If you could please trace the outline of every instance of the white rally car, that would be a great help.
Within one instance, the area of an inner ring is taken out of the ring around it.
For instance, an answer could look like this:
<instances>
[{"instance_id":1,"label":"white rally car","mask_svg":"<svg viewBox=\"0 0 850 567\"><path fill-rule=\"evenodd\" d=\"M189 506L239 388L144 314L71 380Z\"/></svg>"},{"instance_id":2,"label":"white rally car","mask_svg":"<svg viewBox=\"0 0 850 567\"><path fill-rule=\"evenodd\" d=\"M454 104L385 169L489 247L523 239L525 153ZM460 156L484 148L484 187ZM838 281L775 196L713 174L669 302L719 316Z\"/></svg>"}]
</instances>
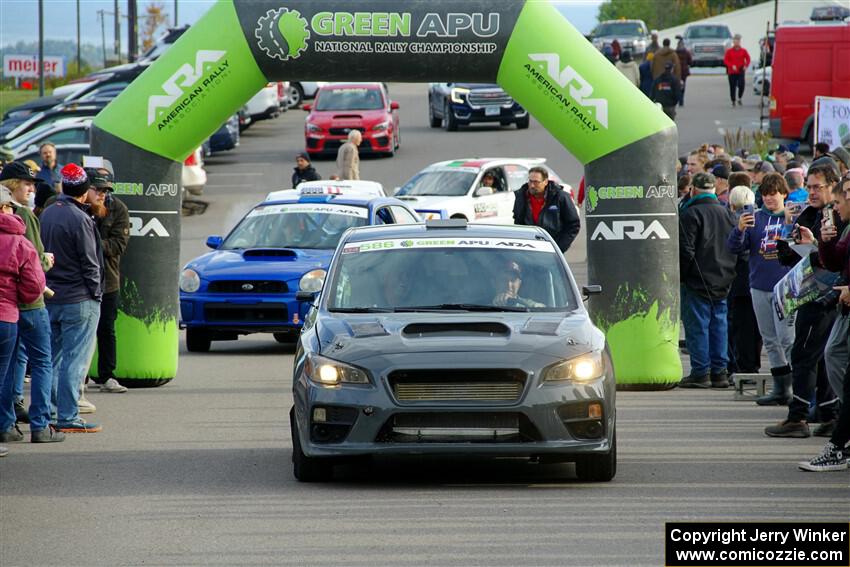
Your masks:
<instances>
[{"instance_id":1,"label":"white rally car","mask_svg":"<svg viewBox=\"0 0 850 567\"><path fill-rule=\"evenodd\" d=\"M543 165L549 172L549 179L562 185L572 198L572 187L562 182L559 176L545 164L545 158L472 158L439 162L431 165L416 174L395 192L395 197L408 203L424 217L428 218L424 211L446 211L448 218L462 218L468 221L498 224L513 224L514 192L527 182L529 168ZM495 181L492 187L483 187L483 177L489 173L493 174Z\"/></svg>"}]
</instances>

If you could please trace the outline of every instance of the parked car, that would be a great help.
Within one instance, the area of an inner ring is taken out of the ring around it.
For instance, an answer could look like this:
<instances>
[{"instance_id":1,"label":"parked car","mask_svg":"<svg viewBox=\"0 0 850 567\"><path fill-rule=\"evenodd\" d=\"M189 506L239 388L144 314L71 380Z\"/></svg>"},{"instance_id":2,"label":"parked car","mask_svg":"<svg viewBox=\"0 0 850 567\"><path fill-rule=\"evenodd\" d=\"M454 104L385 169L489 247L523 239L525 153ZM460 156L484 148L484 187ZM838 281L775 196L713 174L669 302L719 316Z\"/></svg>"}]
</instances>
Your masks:
<instances>
[{"instance_id":1,"label":"parked car","mask_svg":"<svg viewBox=\"0 0 850 567\"><path fill-rule=\"evenodd\" d=\"M547 462L575 462L575 474L583 481L608 482L617 474L615 374L604 333L594 326L581 298L601 291L600 286L585 286L580 293L565 258L553 240L541 227L467 225L456 221L429 221L423 224L354 228L344 234L329 265L323 286L301 296L317 295L296 346L292 377L293 406L290 411L293 473L300 482L331 481L335 465L343 459L374 456L450 456L485 459L497 457L532 458Z\"/></svg>"},{"instance_id":2,"label":"parked car","mask_svg":"<svg viewBox=\"0 0 850 567\"><path fill-rule=\"evenodd\" d=\"M73 163L82 164L82 156L91 155L89 142L84 144L60 144L56 145L57 163L62 164ZM31 149L14 158L21 161L32 160L39 164L42 162L39 149Z\"/></svg>"},{"instance_id":3,"label":"parked car","mask_svg":"<svg viewBox=\"0 0 850 567\"><path fill-rule=\"evenodd\" d=\"M474 123L497 122L503 125L516 124L518 129L529 128L530 118L528 112L500 87L495 84L453 83L431 83L428 92L429 115L429 123L432 128L444 126L447 131L455 131L461 125L468 125Z\"/></svg>"},{"instance_id":4,"label":"parked car","mask_svg":"<svg viewBox=\"0 0 850 567\"><path fill-rule=\"evenodd\" d=\"M592 33L592 43L598 50L603 51L606 45L610 47L614 40L618 41L622 50L629 50L638 60L644 56L649 42L649 31L644 21L637 19L608 20L601 22Z\"/></svg>"},{"instance_id":5,"label":"parked car","mask_svg":"<svg viewBox=\"0 0 850 567\"><path fill-rule=\"evenodd\" d=\"M201 148L199 147L190 154L184 161L181 176L181 184L183 189L192 195L196 196L201 195L207 181L207 175L203 166L204 162Z\"/></svg>"},{"instance_id":6,"label":"parked car","mask_svg":"<svg viewBox=\"0 0 850 567\"><path fill-rule=\"evenodd\" d=\"M67 118L51 123L40 126L7 142L4 147L8 148L17 156L37 150L44 142L51 141L54 145L67 144L89 144L91 118L85 118L75 117Z\"/></svg>"},{"instance_id":7,"label":"parked car","mask_svg":"<svg viewBox=\"0 0 850 567\"><path fill-rule=\"evenodd\" d=\"M253 121L276 118L280 113L280 107L277 82L270 82L258 91L245 105L249 114Z\"/></svg>"},{"instance_id":8,"label":"parked car","mask_svg":"<svg viewBox=\"0 0 850 567\"><path fill-rule=\"evenodd\" d=\"M502 224L513 224L514 191L518 190L527 181L529 169L534 166L545 166L549 172L549 179L564 186L564 190L572 196L572 188L562 182L559 176L545 164L545 158L472 158L438 162L421 170L395 192L395 196L419 211L436 211L445 210L450 218L479 222ZM495 184L491 187L483 186L482 181L485 174L493 174Z\"/></svg>"},{"instance_id":9,"label":"parked car","mask_svg":"<svg viewBox=\"0 0 850 567\"><path fill-rule=\"evenodd\" d=\"M763 94L768 95L770 94L770 83L772 75L772 67L764 67L755 70L753 73L753 91L754 95L759 96Z\"/></svg>"},{"instance_id":10,"label":"parked car","mask_svg":"<svg viewBox=\"0 0 850 567\"><path fill-rule=\"evenodd\" d=\"M306 150L310 156L315 157L324 154L335 154L341 144L345 142L350 131L356 129L362 133L362 142L359 149L361 153L376 153L392 156L400 145L400 129L397 102L391 101L381 83L336 83L320 88L314 105L308 104L303 105L304 110L309 112L305 122L305 132Z\"/></svg>"},{"instance_id":11,"label":"parked car","mask_svg":"<svg viewBox=\"0 0 850 567\"><path fill-rule=\"evenodd\" d=\"M186 345L190 352L207 352L214 340L237 340L240 335L270 332L279 343L291 343L297 340L311 302L300 297L298 293L321 290L329 261L343 233L351 227L375 224L417 223L419 219L415 212L396 199L363 195L293 194L277 200L266 200L255 206L226 237L210 236L206 245L214 250L192 260L183 268L180 278L181 327L186 327Z\"/></svg>"},{"instance_id":12,"label":"parked car","mask_svg":"<svg viewBox=\"0 0 850 567\"><path fill-rule=\"evenodd\" d=\"M724 57L727 49L732 46L732 34L728 26L724 24L692 24L687 27L682 38L686 47L692 54L692 66L723 66Z\"/></svg>"},{"instance_id":13,"label":"parked car","mask_svg":"<svg viewBox=\"0 0 850 567\"><path fill-rule=\"evenodd\" d=\"M9 125L6 120L0 127L0 143L6 143L40 126L68 118L79 117L93 118L113 99L96 99L80 103L64 103L51 109L33 114L21 122Z\"/></svg>"},{"instance_id":14,"label":"parked car","mask_svg":"<svg viewBox=\"0 0 850 567\"><path fill-rule=\"evenodd\" d=\"M238 114L234 114L208 139L209 149L209 154L231 150L239 146L240 140L240 119Z\"/></svg>"},{"instance_id":15,"label":"parked car","mask_svg":"<svg viewBox=\"0 0 850 567\"><path fill-rule=\"evenodd\" d=\"M311 100L315 98L316 94L320 88L329 83L323 82L297 82L289 81L287 88L287 103L290 108L297 108L307 100Z\"/></svg>"}]
</instances>

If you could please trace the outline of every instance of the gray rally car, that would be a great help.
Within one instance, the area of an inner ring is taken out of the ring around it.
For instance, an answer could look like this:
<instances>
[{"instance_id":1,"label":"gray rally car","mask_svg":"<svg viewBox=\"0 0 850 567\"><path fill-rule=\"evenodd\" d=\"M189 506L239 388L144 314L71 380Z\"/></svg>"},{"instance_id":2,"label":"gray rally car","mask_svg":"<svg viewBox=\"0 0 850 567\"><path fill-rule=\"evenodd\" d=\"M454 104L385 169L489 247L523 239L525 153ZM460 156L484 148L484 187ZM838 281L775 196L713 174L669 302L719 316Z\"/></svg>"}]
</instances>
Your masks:
<instances>
[{"instance_id":1,"label":"gray rally car","mask_svg":"<svg viewBox=\"0 0 850 567\"><path fill-rule=\"evenodd\" d=\"M293 380L294 406L291 411L294 476L301 481L329 480L340 458L374 455L424 455L534 458L544 462L575 462L578 478L589 481L609 481L616 473L615 376L603 333L592 324L568 266L553 240L541 228L466 224L463 220L439 220L421 224L351 229L343 236L332 260L322 291L308 314L296 349ZM583 294L600 293L599 286L586 286Z\"/></svg>"}]
</instances>

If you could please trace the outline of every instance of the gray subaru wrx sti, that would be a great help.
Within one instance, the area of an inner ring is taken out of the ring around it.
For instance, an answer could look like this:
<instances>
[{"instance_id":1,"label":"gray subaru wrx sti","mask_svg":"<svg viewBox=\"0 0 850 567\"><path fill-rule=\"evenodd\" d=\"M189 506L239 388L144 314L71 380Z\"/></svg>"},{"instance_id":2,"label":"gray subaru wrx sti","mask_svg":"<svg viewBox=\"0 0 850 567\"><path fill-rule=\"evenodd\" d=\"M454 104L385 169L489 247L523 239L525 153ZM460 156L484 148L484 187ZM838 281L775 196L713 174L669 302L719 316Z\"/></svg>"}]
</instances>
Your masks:
<instances>
[{"instance_id":1,"label":"gray subaru wrx sti","mask_svg":"<svg viewBox=\"0 0 850 567\"><path fill-rule=\"evenodd\" d=\"M603 333L591 323L567 264L551 237L538 227L469 225L454 220L350 230L343 236L331 262L323 289L307 316L295 354L293 384L294 406L291 411L294 476L302 481L328 480L338 458L374 455L420 455L536 458L544 462L574 461L580 480L609 481L616 473L615 376ZM598 287L588 286L583 293L600 292Z\"/></svg>"}]
</instances>

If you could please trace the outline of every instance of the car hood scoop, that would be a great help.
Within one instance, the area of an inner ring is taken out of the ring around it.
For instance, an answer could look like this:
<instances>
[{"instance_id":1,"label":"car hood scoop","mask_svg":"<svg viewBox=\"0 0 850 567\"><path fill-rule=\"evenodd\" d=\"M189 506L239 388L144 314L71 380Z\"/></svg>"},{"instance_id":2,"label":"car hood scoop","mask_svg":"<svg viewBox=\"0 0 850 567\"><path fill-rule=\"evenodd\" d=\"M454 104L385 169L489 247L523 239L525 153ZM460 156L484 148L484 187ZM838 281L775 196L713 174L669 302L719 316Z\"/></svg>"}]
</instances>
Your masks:
<instances>
[{"instance_id":1,"label":"car hood scoop","mask_svg":"<svg viewBox=\"0 0 850 567\"><path fill-rule=\"evenodd\" d=\"M242 254L243 258L247 260L295 260L298 256L296 252L290 249L270 248L255 248L246 250Z\"/></svg>"},{"instance_id":2,"label":"car hood scoop","mask_svg":"<svg viewBox=\"0 0 850 567\"><path fill-rule=\"evenodd\" d=\"M360 114L334 114L332 117L333 120L359 120L364 117Z\"/></svg>"},{"instance_id":3,"label":"car hood scoop","mask_svg":"<svg viewBox=\"0 0 850 567\"><path fill-rule=\"evenodd\" d=\"M431 313L357 314L337 314L322 317L317 327L321 353L348 361L354 361L368 357L401 354L452 352L508 352L548 354L559 357L586 352L595 344L602 340L601 335L591 324L586 312L580 310L567 314L559 313L536 315L525 313L499 313L484 317L479 313L435 314Z\"/></svg>"}]
</instances>

